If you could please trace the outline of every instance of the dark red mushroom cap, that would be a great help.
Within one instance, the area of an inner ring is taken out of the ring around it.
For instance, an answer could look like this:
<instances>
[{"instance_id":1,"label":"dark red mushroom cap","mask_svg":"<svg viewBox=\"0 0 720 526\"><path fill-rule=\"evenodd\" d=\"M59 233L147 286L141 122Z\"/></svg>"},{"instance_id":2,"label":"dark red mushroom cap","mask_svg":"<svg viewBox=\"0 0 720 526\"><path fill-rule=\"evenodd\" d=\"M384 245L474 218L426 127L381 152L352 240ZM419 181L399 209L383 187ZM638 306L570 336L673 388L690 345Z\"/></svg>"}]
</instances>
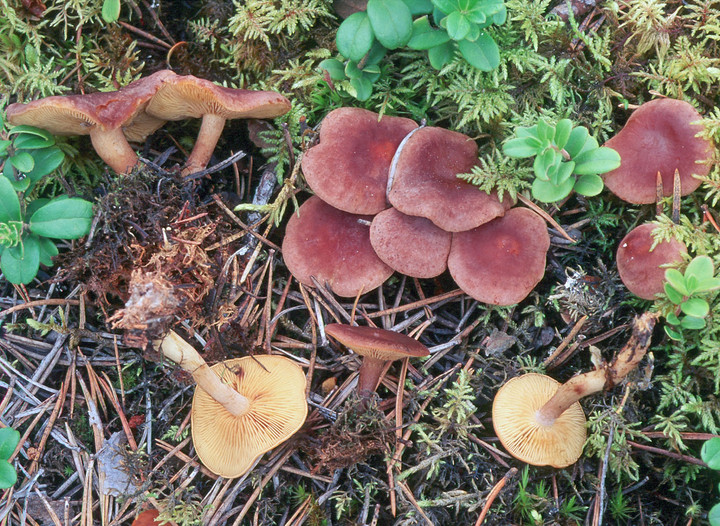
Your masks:
<instances>
[{"instance_id":1,"label":"dark red mushroom cap","mask_svg":"<svg viewBox=\"0 0 720 526\"><path fill-rule=\"evenodd\" d=\"M641 298L651 300L655 299L655 295L663 291L664 285L665 268L660 266L680 262L687 253L687 247L682 243L674 239L658 243L652 251L649 251L654 241L652 232L657 226L650 223L646 223L631 230L623 239L618 247L616 259L619 274L622 281L631 292Z\"/></svg>"},{"instance_id":2,"label":"dark red mushroom cap","mask_svg":"<svg viewBox=\"0 0 720 526\"><path fill-rule=\"evenodd\" d=\"M380 259L396 271L409 276L420 278L429 278L437 276L445 271L451 244L452 234L441 229L425 217L409 216L398 211L394 208L390 208L381 212L374 217L370 227L370 240L373 247Z\"/></svg>"},{"instance_id":3,"label":"dark red mushroom cap","mask_svg":"<svg viewBox=\"0 0 720 526\"><path fill-rule=\"evenodd\" d=\"M413 338L404 334L379 328L360 326L353 326L342 324L330 324L325 327L326 333L359 355L385 361L389 361L412 357L421 357L430 355L427 347Z\"/></svg>"},{"instance_id":4,"label":"dark red mushroom cap","mask_svg":"<svg viewBox=\"0 0 720 526\"><path fill-rule=\"evenodd\" d=\"M498 305L512 305L524 299L544 276L546 261L546 255L550 242L545 221L527 208L511 208L503 217L495 219L472 230L453 234L452 244L447 267L460 288L469 295L481 302Z\"/></svg>"},{"instance_id":5,"label":"dark red mushroom cap","mask_svg":"<svg viewBox=\"0 0 720 526\"><path fill-rule=\"evenodd\" d=\"M309 149L302 158L302 171L309 186L322 199L336 208L355 214L375 214L387 208L386 194L389 169L397 147L408 133L418 127L415 122L407 118L384 116L380 118L379 114L360 108L339 108L329 113L322 122L319 144Z\"/></svg>"},{"instance_id":6,"label":"dark red mushroom cap","mask_svg":"<svg viewBox=\"0 0 720 526\"><path fill-rule=\"evenodd\" d=\"M712 167L710 161L714 147L711 141L697 136L704 128L698 122L702 117L688 102L672 99L657 99L643 104L633 112L622 130L605 144L618 152L622 159L619 167L603 176L605 184L615 195L630 203L643 204L655 202L657 173L661 172L664 196L672 195L675 170L679 171L682 195L688 195L700 186L701 180L692 175L706 176Z\"/></svg>"},{"instance_id":7,"label":"dark red mushroom cap","mask_svg":"<svg viewBox=\"0 0 720 526\"><path fill-rule=\"evenodd\" d=\"M388 195L389 202L401 212L408 215L425 217L447 232L456 232L470 230L496 217L503 215L507 207L512 206L507 197L502 204L495 196L482 192L475 186L458 178L457 174L468 173L477 162L478 145L469 137L460 133L437 127L426 127L416 131L406 142L397 154L394 175Z\"/></svg>"},{"instance_id":8,"label":"dark red mushroom cap","mask_svg":"<svg viewBox=\"0 0 720 526\"><path fill-rule=\"evenodd\" d=\"M328 283L335 294L345 297L353 297L362 291L367 292L379 286L392 274L393 270L380 260L370 244L369 226L360 221L370 222L371 217L351 214L334 208L315 195L304 203L288 222L282 245L282 251L285 263L292 274L298 281L307 286L314 286L311 277L315 277L320 284Z\"/></svg>"}]
</instances>

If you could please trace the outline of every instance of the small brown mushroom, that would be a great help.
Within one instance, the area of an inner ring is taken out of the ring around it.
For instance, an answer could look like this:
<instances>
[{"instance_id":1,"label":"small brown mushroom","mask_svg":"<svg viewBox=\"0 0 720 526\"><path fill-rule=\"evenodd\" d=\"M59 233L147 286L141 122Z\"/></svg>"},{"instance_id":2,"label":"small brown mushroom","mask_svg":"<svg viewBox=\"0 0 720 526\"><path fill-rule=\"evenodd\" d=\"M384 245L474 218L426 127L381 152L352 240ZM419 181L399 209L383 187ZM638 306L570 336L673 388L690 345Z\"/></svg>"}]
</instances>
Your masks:
<instances>
[{"instance_id":1,"label":"small brown mushroom","mask_svg":"<svg viewBox=\"0 0 720 526\"><path fill-rule=\"evenodd\" d=\"M622 130L605 144L618 152L621 157L620 167L603 175L604 182L610 191L627 202L639 204L655 203L656 199L656 178L659 171L662 177L664 197L672 195L674 174L677 169L681 178L681 195L689 195L702 184L700 177L708 174L711 168L711 158L714 147L711 141L698 136L703 129L700 123L701 116L688 102L665 98L650 101L643 104L633 112Z\"/></svg>"},{"instance_id":2,"label":"small brown mushroom","mask_svg":"<svg viewBox=\"0 0 720 526\"><path fill-rule=\"evenodd\" d=\"M137 156L127 141L139 142L164 124L164 120L148 115L145 110L148 103L163 81L177 76L171 71L164 70L133 82L118 91L92 93L83 95L51 96L24 104L16 103L7 107L8 121L14 125L29 125L44 129L55 135L89 135L94 148L101 159L117 173L126 173L137 164Z\"/></svg>"},{"instance_id":3,"label":"small brown mushroom","mask_svg":"<svg viewBox=\"0 0 720 526\"><path fill-rule=\"evenodd\" d=\"M426 217L442 229L449 232L458 232L470 230L501 215L513 204L507 196L502 203L493 195L485 193L473 185L457 177L458 174L469 173L477 161L478 145L469 137L460 133L437 127L425 127L415 131L398 150L390 176L388 199L395 208L406 215Z\"/></svg>"},{"instance_id":4,"label":"small brown mushroom","mask_svg":"<svg viewBox=\"0 0 720 526\"><path fill-rule=\"evenodd\" d=\"M406 118L379 115L366 109L345 107L333 110L323 119L320 130L320 142L305 153L302 160L302 171L307 182L316 195L334 207L353 214L375 214L387 208L386 193L389 169L396 150L405 136L418 126L415 122Z\"/></svg>"},{"instance_id":5,"label":"small brown mushroom","mask_svg":"<svg viewBox=\"0 0 720 526\"><path fill-rule=\"evenodd\" d=\"M168 522L165 521L161 522L156 518L159 516L159 511L155 509L148 509L150 510L145 510L139 513L133 522L131 526L176 526L176 523L172 521Z\"/></svg>"},{"instance_id":6,"label":"small brown mushroom","mask_svg":"<svg viewBox=\"0 0 720 526\"><path fill-rule=\"evenodd\" d=\"M291 106L287 98L277 93L268 91L255 91L222 87L207 80L188 75L171 78L164 82L147 107L147 113L158 118L173 121L191 118L202 118L201 127L194 147L181 174L188 175L204 169L209 161L227 120L241 118L255 118L260 119L273 118L287 113Z\"/></svg>"},{"instance_id":7,"label":"small brown mushroom","mask_svg":"<svg viewBox=\"0 0 720 526\"><path fill-rule=\"evenodd\" d=\"M657 226L651 223L645 223L631 230L621 241L617 251L616 260L619 274L622 281L630 292L641 298L651 300L655 299L655 295L663 291L665 280L665 270L664 266L682 261L683 256L687 254L687 247L681 242L674 239L660 242L651 250L654 241L652 233Z\"/></svg>"},{"instance_id":8,"label":"small brown mushroom","mask_svg":"<svg viewBox=\"0 0 720 526\"><path fill-rule=\"evenodd\" d=\"M330 324L325 327L326 333L359 355L364 356L359 372L357 390L361 398L369 398L375 392L380 381L383 368L387 362L412 357L422 357L430 354L426 346L406 335L392 331L377 328L345 325L346 324Z\"/></svg>"},{"instance_id":9,"label":"small brown mushroom","mask_svg":"<svg viewBox=\"0 0 720 526\"><path fill-rule=\"evenodd\" d=\"M511 379L499 390L494 399L492 411L493 426L500 441L510 454L522 461L535 465L547 465L559 468L565 467L575 462L581 456L586 434L584 413L578 401L583 397L616 386L644 357L649 346L657 314L646 313L635 320L631 338L610 364L604 362L594 371L578 375L561 385L553 379L543 375L531 373Z\"/></svg>"},{"instance_id":10,"label":"small brown mushroom","mask_svg":"<svg viewBox=\"0 0 720 526\"><path fill-rule=\"evenodd\" d=\"M398 211L394 208L389 208L379 213L373 218L370 228L370 241L379 258L394 270L406 275L419 278L431 278L441 274L447 269L447 261L451 246L452 234L441 229L429 220L423 217L409 216Z\"/></svg>"},{"instance_id":11,"label":"small brown mushroom","mask_svg":"<svg viewBox=\"0 0 720 526\"><path fill-rule=\"evenodd\" d=\"M545 221L527 208L511 208L503 217L497 218L470 231L454 233L448 263L449 271L460 288L478 301L496 305L512 305L524 299L540 281L545 274L546 256L550 243Z\"/></svg>"},{"instance_id":12,"label":"small brown mushroom","mask_svg":"<svg viewBox=\"0 0 720 526\"><path fill-rule=\"evenodd\" d=\"M380 286L394 271L376 255L370 242L369 227L370 216L353 215L334 208L316 196L311 196L288 221L282 245L283 258L287 267L293 276L304 285L314 287L313 277L322 285L327 284L335 294L345 297L353 297L362 292L367 292Z\"/></svg>"},{"instance_id":13,"label":"small brown mushroom","mask_svg":"<svg viewBox=\"0 0 720 526\"><path fill-rule=\"evenodd\" d=\"M260 355L229 360L209 367L195 349L174 332L170 332L164 339L154 344L164 355L190 373L198 384L193 400L191 416L193 442L198 455L205 466L215 474L228 478L238 477L247 472L262 454L285 441L303 426L307 413L307 404L305 400L306 378L301 368L293 361L282 356Z\"/></svg>"}]
</instances>

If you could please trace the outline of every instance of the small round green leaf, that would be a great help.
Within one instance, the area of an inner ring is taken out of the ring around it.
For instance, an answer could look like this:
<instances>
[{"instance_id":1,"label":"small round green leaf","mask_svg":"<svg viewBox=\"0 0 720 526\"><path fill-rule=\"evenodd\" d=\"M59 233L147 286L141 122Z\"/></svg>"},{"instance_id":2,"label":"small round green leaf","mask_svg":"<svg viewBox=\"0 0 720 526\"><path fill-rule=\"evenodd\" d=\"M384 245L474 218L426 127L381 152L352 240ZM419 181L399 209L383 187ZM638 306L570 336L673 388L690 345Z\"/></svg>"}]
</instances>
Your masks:
<instances>
[{"instance_id":1,"label":"small round green leaf","mask_svg":"<svg viewBox=\"0 0 720 526\"><path fill-rule=\"evenodd\" d=\"M345 67L342 62L336 59L328 59L321 61L318 65L319 69L327 71L327 73L332 80L342 80L346 78L344 71Z\"/></svg>"},{"instance_id":2,"label":"small round green leaf","mask_svg":"<svg viewBox=\"0 0 720 526\"><path fill-rule=\"evenodd\" d=\"M16 136L13 142L13 146L17 149L37 149L46 148L55 145L55 140L54 136L50 135L49 138L27 133L23 133Z\"/></svg>"},{"instance_id":3,"label":"small round green leaf","mask_svg":"<svg viewBox=\"0 0 720 526\"><path fill-rule=\"evenodd\" d=\"M430 48L428 51L429 62L434 69L439 70L452 60L454 55L455 45L454 41L450 40L444 44Z\"/></svg>"},{"instance_id":4,"label":"small round green leaf","mask_svg":"<svg viewBox=\"0 0 720 526\"><path fill-rule=\"evenodd\" d=\"M590 175L584 175L579 178L575 184L574 189L578 194L589 196L594 196L602 192L604 185L602 178L597 175L592 174Z\"/></svg>"},{"instance_id":5,"label":"small round green leaf","mask_svg":"<svg viewBox=\"0 0 720 526\"><path fill-rule=\"evenodd\" d=\"M720 526L720 503L713 506L708 513L708 520L711 526Z\"/></svg>"},{"instance_id":6,"label":"small round green leaf","mask_svg":"<svg viewBox=\"0 0 720 526\"><path fill-rule=\"evenodd\" d=\"M571 161L560 161L556 174L555 184L562 184L572 176L573 171L575 162ZM577 182L574 188L577 192Z\"/></svg>"},{"instance_id":7,"label":"small round green leaf","mask_svg":"<svg viewBox=\"0 0 720 526\"><path fill-rule=\"evenodd\" d=\"M56 147L50 147L29 152L33 156L34 162L34 168L26 173L27 177L35 182L57 169L62 163L65 157L65 155L63 151Z\"/></svg>"},{"instance_id":8,"label":"small round green leaf","mask_svg":"<svg viewBox=\"0 0 720 526\"><path fill-rule=\"evenodd\" d=\"M359 12L353 14L346 19L339 27L336 34L336 43L339 53L350 60L359 62L371 48L375 37L370 22L370 20L366 12Z\"/></svg>"},{"instance_id":9,"label":"small round green leaf","mask_svg":"<svg viewBox=\"0 0 720 526\"><path fill-rule=\"evenodd\" d=\"M576 163L575 172L578 175L595 175L605 173L615 169L620 166L621 159L619 154L613 149L606 147L599 147L599 148L581 153L574 159Z\"/></svg>"},{"instance_id":10,"label":"small round green leaf","mask_svg":"<svg viewBox=\"0 0 720 526\"><path fill-rule=\"evenodd\" d=\"M363 101L367 100L371 96L373 87L372 83L368 78L361 76L359 77L351 78L350 83L355 92L354 95L358 100Z\"/></svg>"},{"instance_id":11,"label":"small round green leaf","mask_svg":"<svg viewBox=\"0 0 720 526\"><path fill-rule=\"evenodd\" d=\"M562 119L556 124L555 128L555 132L553 140L554 143L558 148L563 149L567 143L571 133L573 127L572 122L568 119Z\"/></svg>"},{"instance_id":12,"label":"small round green leaf","mask_svg":"<svg viewBox=\"0 0 720 526\"><path fill-rule=\"evenodd\" d=\"M665 326L664 329L665 332L672 340L677 341L682 341L682 334L678 331L674 330L667 326Z\"/></svg>"},{"instance_id":13,"label":"small round green leaf","mask_svg":"<svg viewBox=\"0 0 720 526\"><path fill-rule=\"evenodd\" d=\"M44 237L38 237L37 239L39 244L40 254L40 263L49 267L53 265L52 258L58 255L58 250L55 244L51 239Z\"/></svg>"},{"instance_id":14,"label":"small round green leaf","mask_svg":"<svg viewBox=\"0 0 720 526\"><path fill-rule=\"evenodd\" d=\"M579 126L573 128L565 145L564 148L571 158L575 158L580 153L589 137L589 133L586 127Z\"/></svg>"},{"instance_id":15,"label":"small round green leaf","mask_svg":"<svg viewBox=\"0 0 720 526\"><path fill-rule=\"evenodd\" d=\"M681 321L680 326L686 329L694 330L698 330L702 329L706 327L706 322L704 318L699 318L692 316L685 316Z\"/></svg>"},{"instance_id":16,"label":"small round green leaf","mask_svg":"<svg viewBox=\"0 0 720 526\"><path fill-rule=\"evenodd\" d=\"M15 450L21 438L21 434L16 430L10 427L0 428L0 459L7 461Z\"/></svg>"},{"instance_id":17,"label":"small round green leaf","mask_svg":"<svg viewBox=\"0 0 720 526\"><path fill-rule=\"evenodd\" d=\"M574 181L572 178L561 185L554 185L546 181L535 179L532 184L531 191L534 198L542 202L549 203L558 201L568 196L573 188Z\"/></svg>"},{"instance_id":18,"label":"small round green leaf","mask_svg":"<svg viewBox=\"0 0 720 526\"><path fill-rule=\"evenodd\" d=\"M89 232L93 216L92 203L79 198L56 199L56 198L37 210L30 218L29 223L30 230L35 234L46 237L62 239L76 239L85 235Z\"/></svg>"},{"instance_id":19,"label":"small round green leaf","mask_svg":"<svg viewBox=\"0 0 720 526\"><path fill-rule=\"evenodd\" d=\"M34 135L45 139L49 141L54 140L53 135L49 132L43 129L28 125L18 125L11 128L8 132L8 136L19 134L25 134Z\"/></svg>"},{"instance_id":20,"label":"small round green leaf","mask_svg":"<svg viewBox=\"0 0 720 526\"><path fill-rule=\"evenodd\" d=\"M669 283L664 283L664 290L669 300L676 305L682 303L684 296L672 287Z\"/></svg>"},{"instance_id":21,"label":"small round green leaf","mask_svg":"<svg viewBox=\"0 0 720 526\"><path fill-rule=\"evenodd\" d=\"M101 12L101 16L106 23L112 23L118 20L120 15L120 8L121 10L120 0L104 0Z\"/></svg>"},{"instance_id":22,"label":"small round green leaf","mask_svg":"<svg viewBox=\"0 0 720 526\"><path fill-rule=\"evenodd\" d=\"M10 181L5 177L0 177L0 222L17 221L21 221L21 213L20 202L17 194Z\"/></svg>"},{"instance_id":23,"label":"small round green leaf","mask_svg":"<svg viewBox=\"0 0 720 526\"><path fill-rule=\"evenodd\" d=\"M413 26L413 33L411 38L407 45L410 49L422 50L426 50L436 46L441 45L449 41L450 37L446 31L431 28L427 15L414 21Z\"/></svg>"},{"instance_id":24,"label":"small round green leaf","mask_svg":"<svg viewBox=\"0 0 720 526\"><path fill-rule=\"evenodd\" d=\"M421 15L426 15L431 13L433 9L433 5L431 0L403 0L408 7L410 11L412 16Z\"/></svg>"},{"instance_id":25,"label":"small round green leaf","mask_svg":"<svg viewBox=\"0 0 720 526\"><path fill-rule=\"evenodd\" d=\"M709 306L708 302L701 298L690 298L684 302L680 305L682 312L689 316L700 318L704 318L709 312Z\"/></svg>"},{"instance_id":26,"label":"small round green leaf","mask_svg":"<svg viewBox=\"0 0 720 526\"><path fill-rule=\"evenodd\" d=\"M701 458L711 469L720 470L720 437L713 437L703 443L701 450Z\"/></svg>"},{"instance_id":27,"label":"small round green leaf","mask_svg":"<svg viewBox=\"0 0 720 526\"><path fill-rule=\"evenodd\" d=\"M410 39L413 31L413 24L411 12L405 3L401 0L368 0L367 7L367 12L375 37L382 45L388 49L395 49L406 45Z\"/></svg>"},{"instance_id":28,"label":"small round green leaf","mask_svg":"<svg viewBox=\"0 0 720 526\"><path fill-rule=\"evenodd\" d=\"M17 474L13 466L6 460L0 460L0 489L5 489L10 488L16 484L17 480Z\"/></svg>"},{"instance_id":29,"label":"small round green leaf","mask_svg":"<svg viewBox=\"0 0 720 526\"><path fill-rule=\"evenodd\" d=\"M9 158L9 162L20 172L25 173L31 171L34 167L34 159L29 153L25 152L19 152Z\"/></svg>"},{"instance_id":30,"label":"small round green leaf","mask_svg":"<svg viewBox=\"0 0 720 526\"><path fill-rule=\"evenodd\" d=\"M458 49L465 60L474 67L482 71L490 71L496 68L500 62L499 48L491 36L486 33L481 32L478 38L474 41L463 40L458 43Z\"/></svg>"},{"instance_id":31,"label":"small round green leaf","mask_svg":"<svg viewBox=\"0 0 720 526\"><path fill-rule=\"evenodd\" d=\"M520 138L514 138L509 140L503 144L502 148L504 155L514 158L524 158L533 156L538 154L542 146L541 142L536 137L522 137Z\"/></svg>"},{"instance_id":32,"label":"small round green leaf","mask_svg":"<svg viewBox=\"0 0 720 526\"><path fill-rule=\"evenodd\" d=\"M454 11L441 21L441 26L445 28L450 38L457 41L465 39L471 29L471 25L468 19L460 12Z\"/></svg>"},{"instance_id":33,"label":"small round green leaf","mask_svg":"<svg viewBox=\"0 0 720 526\"><path fill-rule=\"evenodd\" d=\"M689 296L690 294L686 286L685 279L683 275L676 269L667 269L665 272L665 279L676 291L684 296Z\"/></svg>"},{"instance_id":34,"label":"small round green leaf","mask_svg":"<svg viewBox=\"0 0 720 526\"><path fill-rule=\"evenodd\" d=\"M714 266L711 258L703 255L704 256L696 256L688 265L685 272L685 276L694 276L699 281L712 278L714 274Z\"/></svg>"},{"instance_id":35,"label":"small round green leaf","mask_svg":"<svg viewBox=\"0 0 720 526\"><path fill-rule=\"evenodd\" d=\"M35 237L31 236L23 237L22 243L14 246L5 248L0 259L0 267L5 277L10 283L17 284L28 284L34 279L38 272L40 256L39 253L39 246Z\"/></svg>"}]
</instances>

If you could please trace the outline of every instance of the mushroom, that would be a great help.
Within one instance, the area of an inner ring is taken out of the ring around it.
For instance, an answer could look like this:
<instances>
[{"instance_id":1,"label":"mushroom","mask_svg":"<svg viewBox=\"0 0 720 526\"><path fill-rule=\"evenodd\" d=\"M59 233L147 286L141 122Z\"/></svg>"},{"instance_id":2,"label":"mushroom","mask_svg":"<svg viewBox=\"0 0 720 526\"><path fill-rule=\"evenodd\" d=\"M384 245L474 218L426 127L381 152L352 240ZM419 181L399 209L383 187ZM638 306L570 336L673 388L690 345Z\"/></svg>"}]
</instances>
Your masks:
<instances>
[{"instance_id":1,"label":"mushroom","mask_svg":"<svg viewBox=\"0 0 720 526\"><path fill-rule=\"evenodd\" d=\"M368 399L375 392L380 381L383 369L387 362L407 358L428 356L430 353L426 346L406 335L392 331L377 328L345 325L346 324L328 324L325 328L325 333L334 338L357 354L363 356L362 364L359 370L357 390L361 398Z\"/></svg>"},{"instance_id":2,"label":"mushroom","mask_svg":"<svg viewBox=\"0 0 720 526\"><path fill-rule=\"evenodd\" d=\"M509 453L520 460L535 465L562 468L574 463L581 455L586 436L585 415L578 401L582 397L614 387L637 365L644 356L649 346L657 314L647 312L635 320L631 338L611 363L602 362L596 370L575 376L562 385L545 375L530 373L511 379L496 394L492 409L493 426L499 439Z\"/></svg>"},{"instance_id":3,"label":"mushroom","mask_svg":"<svg viewBox=\"0 0 720 526\"><path fill-rule=\"evenodd\" d=\"M369 225L370 216L354 215L337 209L326 203L316 196L311 196L288 221L282 245L282 252L285 263L292 275L303 285L314 287L313 277L322 285L328 284L337 296L355 297L361 292L367 292L381 285L394 271L376 255L370 242Z\"/></svg>"},{"instance_id":4,"label":"mushroom","mask_svg":"<svg viewBox=\"0 0 720 526\"><path fill-rule=\"evenodd\" d=\"M700 123L701 116L688 102L666 98L645 102L633 112L622 130L605 144L618 152L621 157L620 167L603 175L605 185L616 195L627 202L638 204L654 203L656 199L656 173L661 173L664 197L672 195L675 170L679 171L682 195L688 195L701 185L700 177L708 174L711 168L711 159L714 148L710 140L697 136L704 129Z\"/></svg>"},{"instance_id":5,"label":"mushroom","mask_svg":"<svg viewBox=\"0 0 720 526\"><path fill-rule=\"evenodd\" d=\"M457 232L470 230L496 217L502 216L513 203L507 198L501 203L495 196L482 191L475 186L457 177L458 174L467 173L477 164L478 145L469 137L460 133L437 127L425 127L414 131L397 151L390 175L388 201L401 212L408 215L425 217L447 232Z\"/></svg>"},{"instance_id":6,"label":"mushroom","mask_svg":"<svg viewBox=\"0 0 720 526\"><path fill-rule=\"evenodd\" d=\"M665 280L665 266L681 262L687 251L685 244L675 239L660 242L651 251L654 241L652 233L657 226L651 223L645 223L631 230L621 241L617 251L616 259L619 276L629 291L641 298L649 300L655 299L655 295L663 291Z\"/></svg>"},{"instance_id":7,"label":"mushroom","mask_svg":"<svg viewBox=\"0 0 720 526\"><path fill-rule=\"evenodd\" d=\"M155 342L155 346L168 358L190 373L198 384L193 399L191 417L193 442L199 458L210 471L225 478L239 477L249 470L262 454L285 441L303 426L307 413L307 404L305 400L306 378L301 368L287 357L272 355L258 355L232 359L209 367L193 347L172 331L163 340Z\"/></svg>"},{"instance_id":8,"label":"mushroom","mask_svg":"<svg viewBox=\"0 0 720 526\"><path fill-rule=\"evenodd\" d=\"M549 248L550 241L545 222L531 210L517 207L509 210L502 216L469 231L454 233L448 263L450 273L460 288L478 301L496 305L511 305L519 302L526 297L544 276L546 261L546 254Z\"/></svg>"},{"instance_id":9,"label":"mushroom","mask_svg":"<svg viewBox=\"0 0 720 526\"><path fill-rule=\"evenodd\" d=\"M186 175L202 170L207 166L218 140L222 133L227 119L252 118L262 119L278 117L288 112L291 106L287 98L277 93L268 91L255 91L222 87L207 80L188 75L170 78L165 81L147 106L147 112L157 118L174 121L190 118L202 118L200 130L194 147L181 174Z\"/></svg>"},{"instance_id":10,"label":"mushroom","mask_svg":"<svg viewBox=\"0 0 720 526\"><path fill-rule=\"evenodd\" d=\"M406 275L419 278L431 278L439 275L444 272L447 267L447 261L451 246L452 234L441 229L428 219L415 216L409 216L398 211L394 208L389 208L379 213L374 217L370 226L370 241L373 248L381 260L393 269Z\"/></svg>"},{"instance_id":11,"label":"mushroom","mask_svg":"<svg viewBox=\"0 0 720 526\"><path fill-rule=\"evenodd\" d=\"M143 511L139 513L133 522L131 526L176 526L176 522L160 522L156 519L160 514L158 510L154 509L149 509Z\"/></svg>"},{"instance_id":12,"label":"mushroom","mask_svg":"<svg viewBox=\"0 0 720 526\"><path fill-rule=\"evenodd\" d=\"M412 119L379 115L366 109L345 107L333 110L323 119L319 134L320 142L305 153L302 159L302 172L309 186L320 198L334 207L353 214L375 214L387 208L386 193L389 169L396 150L405 136L418 126Z\"/></svg>"},{"instance_id":13,"label":"mushroom","mask_svg":"<svg viewBox=\"0 0 720 526\"><path fill-rule=\"evenodd\" d=\"M7 109L8 122L14 125L29 125L44 129L55 135L89 135L94 148L101 159L117 173L127 173L137 164L137 155L128 143L141 141L164 124L165 120L148 115L145 111L148 103L163 81L175 77L175 73L169 70L163 70L133 82L118 91L102 92L80 95L53 96L23 104L19 103L11 104Z\"/></svg>"}]
</instances>

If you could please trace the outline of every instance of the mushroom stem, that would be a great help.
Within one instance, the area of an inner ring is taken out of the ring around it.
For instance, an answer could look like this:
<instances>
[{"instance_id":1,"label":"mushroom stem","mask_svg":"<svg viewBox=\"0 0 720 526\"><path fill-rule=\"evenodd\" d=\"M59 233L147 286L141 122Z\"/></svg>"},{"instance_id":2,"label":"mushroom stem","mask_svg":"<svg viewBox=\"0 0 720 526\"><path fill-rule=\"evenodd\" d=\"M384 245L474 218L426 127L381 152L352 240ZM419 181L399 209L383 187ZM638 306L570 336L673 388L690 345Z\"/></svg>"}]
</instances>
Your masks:
<instances>
[{"instance_id":1,"label":"mushroom stem","mask_svg":"<svg viewBox=\"0 0 720 526\"><path fill-rule=\"evenodd\" d=\"M244 415L249 409L249 400L227 384L209 367L205 361L193 347L172 330L162 341L155 342L155 346L162 352L164 356L177 364L192 375L197 385L205 391L229 412L238 417Z\"/></svg>"},{"instance_id":2,"label":"mushroom stem","mask_svg":"<svg viewBox=\"0 0 720 526\"><path fill-rule=\"evenodd\" d=\"M362 364L358 371L359 375L357 387L357 391L361 398L370 398L376 390L379 383L382 372L386 363L386 360L382 360L368 356L364 356Z\"/></svg>"},{"instance_id":3,"label":"mushroom stem","mask_svg":"<svg viewBox=\"0 0 720 526\"><path fill-rule=\"evenodd\" d=\"M215 114L205 114L202 119L201 126L193 149L181 173L183 177L205 169L214 151L216 145L224 129L226 118Z\"/></svg>"},{"instance_id":4,"label":"mushroom stem","mask_svg":"<svg viewBox=\"0 0 720 526\"><path fill-rule=\"evenodd\" d=\"M582 397L612 388L619 383L635 368L645 355L650 344L653 328L658 317L658 313L646 313L635 319L631 337L610 364L605 363L594 371L575 376L559 387L557 391L549 401L537 411L535 418L538 424L544 426L551 426L557 418Z\"/></svg>"},{"instance_id":5,"label":"mushroom stem","mask_svg":"<svg viewBox=\"0 0 720 526\"><path fill-rule=\"evenodd\" d=\"M118 127L114 129L108 130L93 129L90 133L91 141L96 152L100 158L118 174L122 174L127 173L133 169L138 161L138 157L127 141L121 128Z\"/></svg>"}]
</instances>

